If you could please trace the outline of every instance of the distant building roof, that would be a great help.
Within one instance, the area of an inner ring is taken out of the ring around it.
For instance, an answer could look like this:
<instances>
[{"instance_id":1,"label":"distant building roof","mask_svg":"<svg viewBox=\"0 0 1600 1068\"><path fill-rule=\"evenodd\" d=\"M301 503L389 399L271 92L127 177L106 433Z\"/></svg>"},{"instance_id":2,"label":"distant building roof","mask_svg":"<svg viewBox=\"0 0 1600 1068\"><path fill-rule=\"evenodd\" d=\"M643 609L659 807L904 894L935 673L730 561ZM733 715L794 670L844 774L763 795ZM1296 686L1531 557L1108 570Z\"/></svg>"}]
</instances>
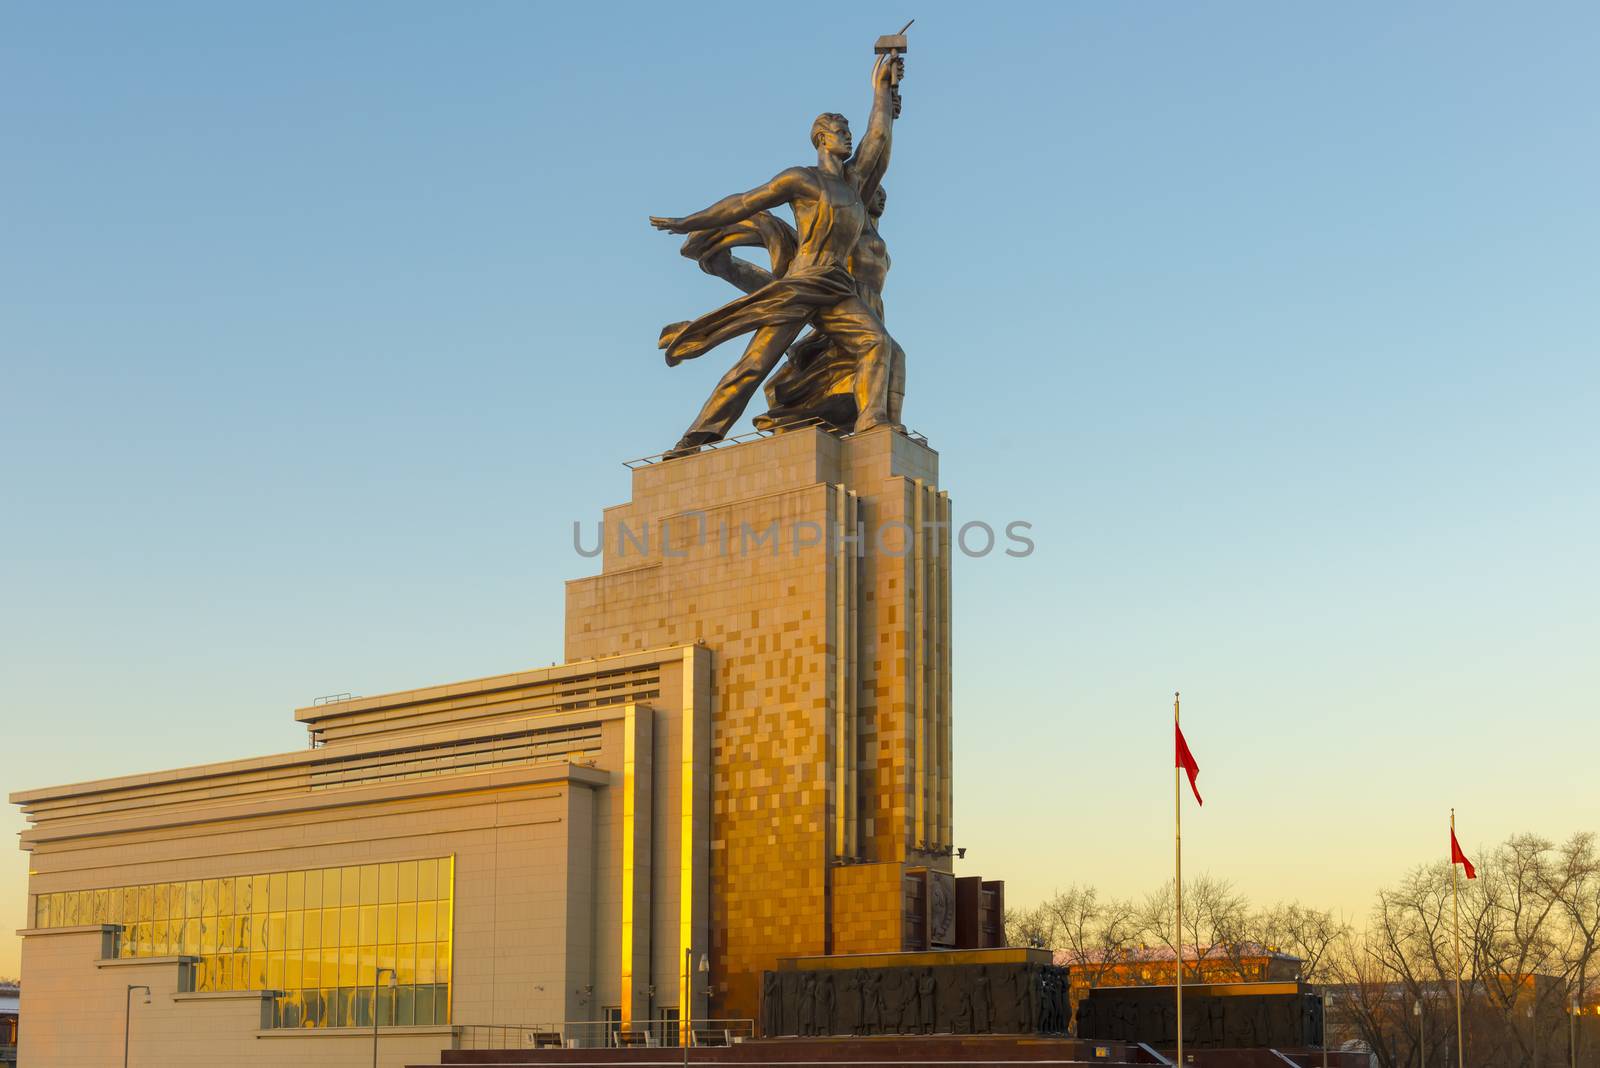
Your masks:
<instances>
[{"instance_id":1,"label":"distant building roof","mask_svg":"<svg viewBox=\"0 0 1600 1068\"><path fill-rule=\"evenodd\" d=\"M1070 950L1054 950L1053 963L1060 966L1088 963L1121 963L1136 964L1174 961L1175 953L1170 946L1147 946L1141 945L1110 951L1098 950L1082 953ZM1209 947L1202 956L1207 960L1220 961L1234 959L1274 959L1301 962L1301 958L1259 942L1242 942ZM1202 955L1196 946L1184 946L1184 961L1199 960Z\"/></svg>"},{"instance_id":2,"label":"distant building roof","mask_svg":"<svg viewBox=\"0 0 1600 1068\"><path fill-rule=\"evenodd\" d=\"M0 985L0 1014L19 1014L20 994L20 988L15 985Z\"/></svg>"}]
</instances>

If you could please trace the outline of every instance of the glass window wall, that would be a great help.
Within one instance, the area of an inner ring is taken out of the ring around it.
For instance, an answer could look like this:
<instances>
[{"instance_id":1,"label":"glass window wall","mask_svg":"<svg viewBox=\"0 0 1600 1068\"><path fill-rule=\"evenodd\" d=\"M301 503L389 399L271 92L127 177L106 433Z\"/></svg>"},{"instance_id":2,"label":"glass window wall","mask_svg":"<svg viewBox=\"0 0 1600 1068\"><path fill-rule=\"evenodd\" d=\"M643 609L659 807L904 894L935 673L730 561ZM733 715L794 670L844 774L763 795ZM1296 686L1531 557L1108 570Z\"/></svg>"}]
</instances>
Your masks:
<instances>
[{"instance_id":1,"label":"glass window wall","mask_svg":"<svg viewBox=\"0 0 1600 1068\"><path fill-rule=\"evenodd\" d=\"M447 857L35 895L33 926L47 928L97 924L119 924L118 955L124 958L185 955L197 957L196 991L276 990L279 1027L372 1027L375 1012L379 1026L449 1023L452 975L453 858ZM373 988L381 969L393 969L398 985L391 990L385 981Z\"/></svg>"}]
</instances>

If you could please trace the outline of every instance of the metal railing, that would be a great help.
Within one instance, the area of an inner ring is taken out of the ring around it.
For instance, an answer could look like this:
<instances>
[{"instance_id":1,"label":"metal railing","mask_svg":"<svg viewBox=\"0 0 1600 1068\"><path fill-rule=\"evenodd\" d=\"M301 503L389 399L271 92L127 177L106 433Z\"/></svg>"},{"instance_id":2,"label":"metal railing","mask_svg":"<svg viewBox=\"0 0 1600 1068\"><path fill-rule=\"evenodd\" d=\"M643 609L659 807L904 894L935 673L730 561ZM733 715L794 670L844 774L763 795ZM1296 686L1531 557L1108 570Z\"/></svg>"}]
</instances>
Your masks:
<instances>
[{"instance_id":1,"label":"metal railing","mask_svg":"<svg viewBox=\"0 0 1600 1068\"><path fill-rule=\"evenodd\" d=\"M543 1048L607 1048L628 1047L679 1048L682 1026L675 1020L656 1020L625 1026L616 1021L587 1020L517 1025L454 1025L456 1048L476 1050L529 1050ZM755 1036L754 1020L748 1019L708 1019L693 1021L690 1027L690 1044L696 1046L725 1046L743 1042Z\"/></svg>"},{"instance_id":2,"label":"metal railing","mask_svg":"<svg viewBox=\"0 0 1600 1068\"><path fill-rule=\"evenodd\" d=\"M771 429L757 429L700 445L700 451L709 451L736 446L791 431L806 429L817 429L838 438L849 437L852 431L839 429L821 418L813 417L782 424ZM624 461L623 465L631 470L654 465L665 461L666 452ZM929 443L925 434L906 428L902 431L910 439L926 447Z\"/></svg>"}]
</instances>

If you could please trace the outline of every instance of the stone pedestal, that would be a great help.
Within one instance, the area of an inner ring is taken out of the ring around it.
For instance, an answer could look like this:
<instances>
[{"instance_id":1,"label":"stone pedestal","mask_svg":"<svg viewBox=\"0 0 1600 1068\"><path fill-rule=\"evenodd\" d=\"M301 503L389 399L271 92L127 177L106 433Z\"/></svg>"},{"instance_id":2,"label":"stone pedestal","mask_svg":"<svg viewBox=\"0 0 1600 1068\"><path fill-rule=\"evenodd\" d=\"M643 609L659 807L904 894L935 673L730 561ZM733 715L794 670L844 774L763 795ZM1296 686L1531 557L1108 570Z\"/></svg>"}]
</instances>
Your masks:
<instances>
[{"instance_id":1,"label":"stone pedestal","mask_svg":"<svg viewBox=\"0 0 1600 1068\"><path fill-rule=\"evenodd\" d=\"M937 454L918 440L886 428L842 439L816 429L796 431L633 470L632 501L605 510L602 573L567 584L565 655L569 661L697 642L713 654L708 766L685 772L709 776L709 812L685 805L682 820L709 820L708 892L684 897L708 905L704 928L685 915L681 941L712 960L710 1013L719 1017L756 1017L761 973L782 957L899 950L906 941L906 874L919 866L949 872L951 837L950 632L950 502L937 486ZM579 543L594 546L594 529L588 528ZM693 944L703 928L710 946Z\"/></svg>"}]
</instances>

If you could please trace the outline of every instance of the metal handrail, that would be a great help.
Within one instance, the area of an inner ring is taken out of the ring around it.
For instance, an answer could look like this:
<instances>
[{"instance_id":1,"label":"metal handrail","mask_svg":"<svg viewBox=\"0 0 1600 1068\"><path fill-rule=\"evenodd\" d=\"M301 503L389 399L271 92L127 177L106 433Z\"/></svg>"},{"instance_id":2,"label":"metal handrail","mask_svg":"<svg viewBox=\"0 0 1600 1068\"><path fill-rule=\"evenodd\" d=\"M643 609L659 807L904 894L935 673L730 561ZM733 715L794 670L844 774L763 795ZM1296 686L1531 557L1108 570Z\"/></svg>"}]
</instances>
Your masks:
<instances>
[{"instance_id":1,"label":"metal handrail","mask_svg":"<svg viewBox=\"0 0 1600 1068\"><path fill-rule=\"evenodd\" d=\"M1144 1042L1139 1042L1136 1046L1153 1059L1158 1065L1169 1066L1174 1066L1176 1062L1155 1049L1150 1045Z\"/></svg>"},{"instance_id":2,"label":"metal handrail","mask_svg":"<svg viewBox=\"0 0 1600 1068\"><path fill-rule=\"evenodd\" d=\"M818 416L790 422L769 430L760 429L702 444L700 450L715 450L739 445L795 430L814 428L839 438L851 437L851 432L840 430ZM631 470L664 462L667 450L659 453L624 461L623 466ZM903 431L908 438L926 447L930 444L926 435L906 427Z\"/></svg>"},{"instance_id":3,"label":"metal handrail","mask_svg":"<svg viewBox=\"0 0 1600 1068\"><path fill-rule=\"evenodd\" d=\"M754 430L749 432L704 443L700 446L700 450L713 450L729 447L772 436L774 431ZM631 470L641 466L648 466L663 462L666 452L672 450L666 450L661 453L651 454L644 457L623 461L623 466Z\"/></svg>"},{"instance_id":4,"label":"metal handrail","mask_svg":"<svg viewBox=\"0 0 1600 1068\"><path fill-rule=\"evenodd\" d=\"M624 1031L644 1033L647 1046L655 1048L678 1048L683 1024L671 1019L643 1021L627 1027L615 1020L586 1020L520 1024L456 1024L451 1027L459 1049L502 1049L517 1050L555 1047L576 1048L611 1048L621 1044L620 1033ZM690 1045L703 1045L703 1036L715 1033L728 1045L755 1038L754 1020L730 1019L693 1020L690 1024Z\"/></svg>"}]
</instances>

